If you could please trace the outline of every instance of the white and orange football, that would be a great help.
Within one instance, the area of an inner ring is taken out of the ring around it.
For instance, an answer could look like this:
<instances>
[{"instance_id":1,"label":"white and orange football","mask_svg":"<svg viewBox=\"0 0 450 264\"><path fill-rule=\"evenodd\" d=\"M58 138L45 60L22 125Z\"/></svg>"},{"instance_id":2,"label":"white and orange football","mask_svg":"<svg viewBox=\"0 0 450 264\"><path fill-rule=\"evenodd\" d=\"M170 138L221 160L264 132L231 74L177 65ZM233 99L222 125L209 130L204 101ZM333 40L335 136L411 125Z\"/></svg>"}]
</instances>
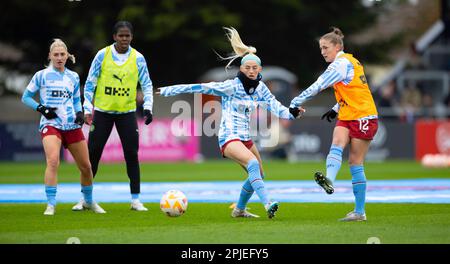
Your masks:
<instances>
[{"instance_id":1,"label":"white and orange football","mask_svg":"<svg viewBox=\"0 0 450 264\"><path fill-rule=\"evenodd\" d=\"M160 207L163 213L164 213L168 216L173 217L177 217L183 215L186 211L188 206L188 202L187 198L184 193L178 190L168 190L162 197L160 201Z\"/></svg>"}]
</instances>

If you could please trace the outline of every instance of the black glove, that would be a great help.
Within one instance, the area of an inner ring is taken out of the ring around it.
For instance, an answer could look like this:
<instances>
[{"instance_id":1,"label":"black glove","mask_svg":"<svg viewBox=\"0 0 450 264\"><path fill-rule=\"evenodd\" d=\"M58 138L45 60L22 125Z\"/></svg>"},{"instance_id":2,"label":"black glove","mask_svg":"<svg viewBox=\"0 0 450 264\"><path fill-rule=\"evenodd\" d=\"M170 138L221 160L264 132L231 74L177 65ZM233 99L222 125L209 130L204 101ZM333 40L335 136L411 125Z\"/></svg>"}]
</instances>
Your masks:
<instances>
[{"instance_id":1,"label":"black glove","mask_svg":"<svg viewBox=\"0 0 450 264\"><path fill-rule=\"evenodd\" d=\"M293 118L297 118L298 117L300 112L299 108L295 107L295 108L290 107L289 110L289 112L295 117Z\"/></svg>"},{"instance_id":2,"label":"black glove","mask_svg":"<svg viewBox=\"0 0 450 264\"><path fill-rule=\"evenodd\" d=\"M57 117L57 115L54 110L58 109L54 107L47 107L40 104L39 104L36 110L42 114L47 119L53 119Z\"/></svg>"},{"instance_id":3,"label":"black glove","mask_svg":"<svg viewBox=\"0 0 450 264\"><path fill-rule=\"evenodd\" d=\"M152 114L153 113L149 110L145 109L144 111L145 123L147 125L151 123L153 119Z\"/></svg>"},{"instance_id":4,"label":"black glove","mask_svg":"<svg viewBox=\"0 0 450 264\"><path fill-rule=\"evenodd\" d=\"M80 111L76 113L76 118L74 122L75 123L81 126L83 126L84 122L84 115L82 111Z\"/></svg>"},{"instance_id":5,"label":"black glove","mask_svg":"<svg viewBox=\"0 0 450 264\"><path fill-rule=\"evenodd\" d=\"M323 120L326 116L326 119L329 121L327 122L332 122L332 119L336 118L337 114L337 112L336 112L332 109L323 114L321 118Z\"/></svg>"}]
</instances>

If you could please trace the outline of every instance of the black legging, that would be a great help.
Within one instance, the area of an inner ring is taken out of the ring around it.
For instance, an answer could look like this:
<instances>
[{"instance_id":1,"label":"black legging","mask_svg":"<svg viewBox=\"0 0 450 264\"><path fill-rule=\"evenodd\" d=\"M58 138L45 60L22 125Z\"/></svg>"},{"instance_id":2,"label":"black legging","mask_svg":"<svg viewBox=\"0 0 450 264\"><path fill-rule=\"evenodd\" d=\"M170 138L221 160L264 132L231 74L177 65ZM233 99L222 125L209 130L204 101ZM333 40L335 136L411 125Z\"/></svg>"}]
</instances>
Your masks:
<instances>
[{"instance_id":1,"label":"black legging","mask_svg":"<svg viewBox=\"0 0 450 264\"><path fill-rule=\"evenodd\" d=\"M133 112L122 114L110 114L98 111L95 111L88 141L89 155L94 178L97 172L100 159L105 145L111 133L114 123L117 130L121 141L127 168L127 173L130 180L130 189L132 194L136 194L140 193L140 171L138 157L139 141L139 137L136 117L135 112Z\"/></svg>"}]
</instances>

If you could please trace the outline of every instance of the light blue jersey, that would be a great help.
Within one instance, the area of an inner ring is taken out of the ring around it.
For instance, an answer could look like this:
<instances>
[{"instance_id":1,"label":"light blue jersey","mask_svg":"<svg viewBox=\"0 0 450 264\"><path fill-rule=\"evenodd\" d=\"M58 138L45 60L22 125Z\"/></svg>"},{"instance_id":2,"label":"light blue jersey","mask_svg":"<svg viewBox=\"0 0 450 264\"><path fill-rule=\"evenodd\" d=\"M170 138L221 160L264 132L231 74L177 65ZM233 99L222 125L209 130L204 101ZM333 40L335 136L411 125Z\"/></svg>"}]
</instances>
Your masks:
<instances>
[{"instance_id":1,"label":"light blue jersey","mask_svg":"<svg viewBox=\"0 0 450 264\"><path fill-rule=\"evenodd\" d=\"M219 140L219 146L221 147L227 142L234 139L245 141L250 140L250 117L253 111L259 106L264 108L281 118L291 120L295 119L287 107L283 106L275 97L264 83L260 82L254 94L250 95L247 94L240 80L236 78L222 82L214 82L198 84L186 84L169 86L161 88L161 96L172 96L184 93L199 93L219 96L222 97L222 114L220 127L218 136Z\"/></svg>"},{"instance_id":2,"label":"light blue jersey","mask_svg":"<svg viewBox=\"0 0 450 264\"><path fill-rule=\"evenodd\" d=\"M336 59L331 63L323 74L309 87L305 90L298 96L293 99L290 105L293 108L301 106L320 92L329 87L330 87L339 82L343 82L345 84L349 84L353 80L354 74L354 68L351 62L347 59L343 57L339 58L338 59L339 55L343 54L343 50L336 54ZM336 104L333 108L337 113L339 110L339 104Z\"/></svg>"},{"instance_id":3,"label":"light blue jersey","mask_svg":"<svg viewBox=\"0 0 450 264\"><path fill-rule=\"evenodd\" d=\"M102 48L96 55L91 65L86 82L84 89L84 96L85 100L83 106L84 110L86 114L91 114L93 111L93 105L92 103L96 88L98 79L100 75L102 63L104 59L106 48ZM153 106L153 86L149 74L145 58L142 54L136 51L136 61L138 69L138 74L139 82L143 92L144 96L144 103L143 107L148 110L152 110ZM117 65L121 65L125 63L128 59L132 49L130 46L127 52L123 54L118 53L115 48L113 43L111 49L113 60ZM94 109L96 110L104 112L103 110L96 108ZM107 112L110 113L116 113L114 112Z\"/></svg>"},{"instance_id":4,"label":"light blue jersey","mask_svg":"<svg viewBox=\"0 0 450 264\"><path fill-rule=\"evenodd\" d=\"M22 97L22 100L26 105L35 110L39 105L33 98L35 94L39 91L40 99L40 104L41 104L47 107L54 107L58 109L54 110L58 117L54 119L49 120L42 116L40 120L39 131L41 131L46 126L51 126L61 130L71 130L79 128L81 127L79 125L74 123L77 112L82 111L82 107L80 97L80 80L77 73L66 68L63 72L57 70L52 66L50 66L45 69L37 72L28 85Z\"/></svg>"}]
</instances>

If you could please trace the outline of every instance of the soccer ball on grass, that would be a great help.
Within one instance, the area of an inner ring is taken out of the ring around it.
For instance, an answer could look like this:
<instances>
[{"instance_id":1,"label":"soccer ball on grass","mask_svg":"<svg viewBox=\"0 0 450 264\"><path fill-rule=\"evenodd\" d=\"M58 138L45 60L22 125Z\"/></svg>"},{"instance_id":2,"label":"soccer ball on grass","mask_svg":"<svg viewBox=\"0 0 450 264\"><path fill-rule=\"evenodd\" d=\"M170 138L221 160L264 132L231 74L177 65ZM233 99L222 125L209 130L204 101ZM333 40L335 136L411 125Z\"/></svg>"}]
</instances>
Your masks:
<instances>
[{"instance_id":1,"label":"soccer ball on grass","mask_svg":"<svg viewBox=\"0 0 450 264\"><path fill-rule=\"evenodd\" d=\"M178 190L168 190L162 197L160 201L160 207L163 213L164 213L168 216L173 217L177 217L182 215L186 212L188 204L188 202L187 198L184 193Z\"/></svg>"}]
</instances>

